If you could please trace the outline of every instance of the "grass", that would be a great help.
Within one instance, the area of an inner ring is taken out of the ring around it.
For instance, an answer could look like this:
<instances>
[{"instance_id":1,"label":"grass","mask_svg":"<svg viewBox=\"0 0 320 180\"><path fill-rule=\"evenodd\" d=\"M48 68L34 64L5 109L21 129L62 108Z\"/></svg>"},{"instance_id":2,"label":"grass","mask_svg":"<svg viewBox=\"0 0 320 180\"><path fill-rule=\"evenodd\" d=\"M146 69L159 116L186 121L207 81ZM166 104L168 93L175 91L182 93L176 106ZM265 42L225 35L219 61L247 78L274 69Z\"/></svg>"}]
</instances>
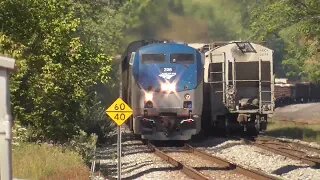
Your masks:
<instances>
[{"instance_id":1,"label":"grass","mask_svg":"<svg viewBox=\"0 0 320 180\"><path fill-rule=\"evenodd\" d=\"M23 144L14 147L13 152L13 175L15 178L32 179L36 180L57 179L68 179L70 180L75 179L80 180L85 179L89 179L90 174L89 170L82 160L81 156L74 152L55 146L31 144Z\"/></svg>"},{"instance_id":2,"label":"grass","mask_svg":"<svg viewBox=\"0 0 320 180\"><path fill-rule=\"evenodd\" d=\"M285 121L284 121L273 120L268 122L268 125L266 135L268 135L278 137L285 137L295 139L299 139L301 140L320 143L320 124L296 124L291 122Z\"/></svg>"}]
</instances>

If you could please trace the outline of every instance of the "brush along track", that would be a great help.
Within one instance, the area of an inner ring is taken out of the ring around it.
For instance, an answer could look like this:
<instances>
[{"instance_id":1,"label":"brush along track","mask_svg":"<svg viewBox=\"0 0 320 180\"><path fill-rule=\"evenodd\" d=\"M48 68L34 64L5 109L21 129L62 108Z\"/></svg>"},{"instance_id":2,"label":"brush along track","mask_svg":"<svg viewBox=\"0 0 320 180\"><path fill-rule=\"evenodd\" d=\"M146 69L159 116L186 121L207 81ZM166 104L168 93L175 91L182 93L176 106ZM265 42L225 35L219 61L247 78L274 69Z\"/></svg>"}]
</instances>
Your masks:
<instances>
[{"instance_id":1,"label":"brush along track","mask_svg":"<svg viewBox=\"0 0 320 180\"><path fill-rule=\"evenodd\" d=\"M157 148L153 145L149 143L148 146L154 153L180 170L190 177L194 179L213 179L211 178L220 179L246 179L250 178L255 179L276 179L275 177L268 175L258 171L252 170L247 169L223 159L219 158L196 149L189 145L185 145L185 147L181 148Z\"/></svg>"},{"instance_id":2,"label":"brush along track","mask_svg":"<svg viewBox=\"0 0 320 180\"><path fill-rule=\"evenodd\" d=\"M318 148L315 148L298 143L291 142L287 142L279 140L278 139L266 136L261 136L263 137L258 137L253 140L244 140L248 143L265 150L270 151L276 154L282 155L289 158L298 160L309 165L314 168L320 168L320 158L319 156L317 157L311 156L306 153L307 151L315 153L319 155L320 151Z\"/></svg>"}]
</instances>

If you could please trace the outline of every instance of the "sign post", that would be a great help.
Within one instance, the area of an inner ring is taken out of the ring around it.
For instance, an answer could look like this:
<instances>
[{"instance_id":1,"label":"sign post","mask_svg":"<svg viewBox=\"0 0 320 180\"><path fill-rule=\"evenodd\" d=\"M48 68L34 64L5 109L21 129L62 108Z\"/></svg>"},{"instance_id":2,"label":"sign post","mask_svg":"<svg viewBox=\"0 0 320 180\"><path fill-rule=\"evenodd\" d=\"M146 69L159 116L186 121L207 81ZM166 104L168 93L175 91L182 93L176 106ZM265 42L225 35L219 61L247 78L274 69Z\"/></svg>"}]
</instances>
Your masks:
<instances>
[{"instance_id":1,"label":"sign post","mask_svg":"<svg viewBox=\"0 0 320 180\"><path fill-rule=\"evenodd\" d=\"M117 130L118 135L117 146L118 166L117 164L118 172L118 179L120 180L121 178L121 130L120 128L123 123L131 116L133 111L132 110L121 98L119 98L106 110L106 114L118 125Z\"/></svg>"},{"instance_id":2,"label":"sign post","mask_svg":"<svg viewBox=\"0 0 320 180\"><path fill-rule=\"evenodd\" d=\"M15 66L15 60L10 58L2 57L0 55L0 173L0 180L12 180L12 129L11 131L12 123L12 118L10 106L9 87L9 70L13 70Z\"/></svg>"},{"instance_id":3,"label":"sign post","mask_svg":"<svg viewBox=\"0 0 320 180\"><path fill-rule=\"evenodd\" d=\"M122 155L121 149L122 151L121 142L121 138L122 140L121 135L122 135L120 126L118 126L117 129L117 135L118 133L117 140L117 157L118 161L117 168L117 172L118 180L121 180L121 171L122 173L121 166L121 153Z\"/></svg>"}]
</instances>

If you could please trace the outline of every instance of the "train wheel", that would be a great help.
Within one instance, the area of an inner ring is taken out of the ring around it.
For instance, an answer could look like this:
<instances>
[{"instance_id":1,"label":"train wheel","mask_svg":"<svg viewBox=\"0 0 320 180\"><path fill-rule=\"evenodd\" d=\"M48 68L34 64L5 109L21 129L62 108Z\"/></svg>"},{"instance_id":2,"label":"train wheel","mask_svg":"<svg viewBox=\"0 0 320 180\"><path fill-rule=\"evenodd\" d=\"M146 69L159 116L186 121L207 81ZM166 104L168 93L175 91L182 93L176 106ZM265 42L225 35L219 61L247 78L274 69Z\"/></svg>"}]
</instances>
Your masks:
<instances>
[{"instance_id":1,"label":"train wheel","mask_svg":"<svg viewBox=\"0 0 320 180\"><path fill-rule=\"evenodd\" d=\"M140 138L140 139L144 145L147 145L149 141L146 139L141 139L141 135Z\"/></svg>"},{"instance_id":2,"label":"train wheel","mask_svg":"<svg viewBox=\"0 0 320 180\"><path fill-rule=\"evenodd\" d=\"M133 134L134 139L137 140L141 140L142 139L140 134Z\"/></svg>"},{"instance_id":3,"label":"train wheel","mask_svg":"<svg viewBox=\"0 0 320 180\"><path fill-rule=\"evenodd\" d=\"M225 135L228 136L230 135L230 120L227 116L224 121L225 124L224 125Z\"/></svg>"},{"instance_id":4,"label":"train wheel","mask_svg":"<svg viewBox=\"0 0 320 180\"><path fill-rule=\"evenodd\" d=\"M267 122L268 124L267 119L268 116L267 115L263 115L260 120L260 131L265 132L267 128Z\"/></svg>"},{"instance_id":5,"label":"train wheel","mask_svg":"<svg viewBox=\"0 0 320 180\"><path fill-rule=\"evenodd\" d=\"M220 133L225 136L229 136L231 132L232 118L231 116L227 115L223 116L220 116L217 122L217 128L218 128Z\"/></svg>"},{"instance_id":6,"label":"train wheel","mask_svg":"<svg viewBox=\"0 0 320 180\"><path fill-rule=\"evenodd\" d=\"M260 131L261 127L261 122L260 117L257 117L255 121L255 129L258 133Z\"/></svg>"},{"instance_id":7,"label":"train wheel","mask_svg":"<svg viewBox=\"0 0 320 180\"><path fill-rule=\"evenodd\" d=\"M247 124L247 128L246 135L251 136L257 136L259 134L260 128L260 118L257 117L254 122L250 122L252 123Z\"/></svg>"},{"instance_id":8,"label":"train wheel","mask_svg":"<svg viewBox=\"0 0 320 180\"><path fill-rule=\"evenodd\" d=\"M211 131L210 135L219 136L223 135L223 137L226 133L225 126L226 122L224 121L226 121L226 117L224 116L217 116L217 119L213 120L211 120L210 124L207 126L210 127Z\"/></svg>"}]
</instances>

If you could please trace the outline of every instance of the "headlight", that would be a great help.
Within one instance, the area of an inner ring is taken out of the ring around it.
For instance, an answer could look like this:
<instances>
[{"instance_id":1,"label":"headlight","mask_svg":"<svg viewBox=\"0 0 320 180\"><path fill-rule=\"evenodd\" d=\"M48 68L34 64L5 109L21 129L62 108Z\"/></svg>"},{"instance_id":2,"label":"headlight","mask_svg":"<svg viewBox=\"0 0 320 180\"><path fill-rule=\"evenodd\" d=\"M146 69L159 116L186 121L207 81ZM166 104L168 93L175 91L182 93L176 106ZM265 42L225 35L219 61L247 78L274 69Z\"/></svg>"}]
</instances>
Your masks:
<instances>
[{"instance_id":1,"label":"headlight","mask_svg":"<svg viewBox=\"0 0 320 180\"><path fill-rule=\"evenodd\" d=\"M190 100L191 97L190 94L189 95L188 93L184 95L184 97L186 100Z\"/></svg>"},{"instance_id":2,"label":"headlight","mask_svg":"<svg viewBox=\"0 0 320 180\"><path fill-rule=\"evenodd\" d=\"M153 108L153 104L152 101L148 101L146 102L144 107L147 108Z\"/></svg>"},{"instance_id":3,"label":"headlight","mask_svg":"<svg viewBox=\"0 0 320 180\"><path fill-rule=\"evenodd\" d=\"M174 92L176 88L175 85L176 84L168 83L165 83L161 84L161 90L164 91L170 92Z\"/></svg>"},{"instance_id":4,"label":"headlight","mask_svg":"<svg viewBox=\"0 0 320 180\"><path fill-rule=\"evenodd\" d=\"M153 93L151 92L145 92L145 101L152 101L153 99Z\"/></svg>"}]
</instances>

